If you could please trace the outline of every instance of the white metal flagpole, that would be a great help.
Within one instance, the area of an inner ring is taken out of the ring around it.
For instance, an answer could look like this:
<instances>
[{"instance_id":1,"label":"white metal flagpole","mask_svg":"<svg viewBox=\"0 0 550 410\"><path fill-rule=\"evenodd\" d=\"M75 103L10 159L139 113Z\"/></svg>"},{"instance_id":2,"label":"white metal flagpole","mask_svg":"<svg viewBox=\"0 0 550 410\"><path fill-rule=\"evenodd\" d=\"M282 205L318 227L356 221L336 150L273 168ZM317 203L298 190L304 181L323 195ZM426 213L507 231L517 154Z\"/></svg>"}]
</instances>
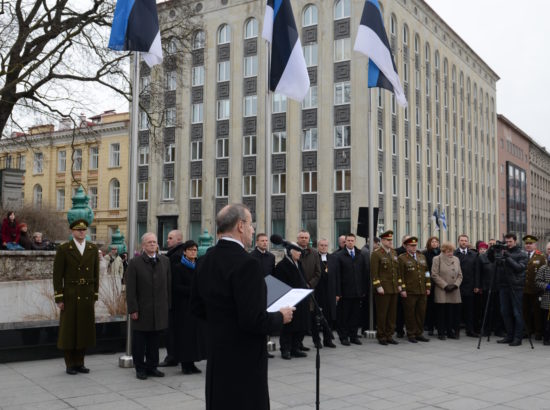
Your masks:
<instances>
[{"instance_id":1,"label":"white metal flagpole","mask_svg":"<svg viewBox=\"0 0 550 410\"><path fill-rule=\"evenodd\" d=\"M130 140L130 147L128 202L128 220L127 229L128 251L128 258L132 258L136 249L137 223L137 202L135 199L137 192L137 166L138 144L138 127L139 105L139 86L140 52L134 52L134 56L131 85L132 83L132 98L130 123L131 127ZM131 353L131 320L129 315L127 315L127 338L125 355L119 357L119 367L128 368L133 367L133 361Z\"/></svg>"},{"instance_id":2,"label":"white metal flagpole","mask_svg":"<svg viewBox=\"0 0 550 410\"><path fill-rule=\"evenodd\" d=\"M270 238L272 229L271 222L271 192L272 188L271 169L271 123L272 107L271 94L269 85L270 79L270 72L271 50L270 43L266 40L266 84L265 107L264 135L265 151L265 162L264 166L265 170L265 216L265 227L264 231L269 239Z\"/></svg>"},{"instance_id":3,"label":"white metal flagpole","mask_svg":"<svg viewBox=\"0 0 550 410\"><path fill-rule=\"evenodd\" d=\"M374 236L376 231L374 225L374 210L375 180L374 176L375 170L375 166L374 145L372 129L372 115L371 88L368 88L368 229L369 251L371 255L374 250ZM373 317L373 300L374 296L372 290L372 280L370 280L368 288L369 294L369 330L373 332L374 331L373 324L374 324Z\"/></svg>"}]
</instances>

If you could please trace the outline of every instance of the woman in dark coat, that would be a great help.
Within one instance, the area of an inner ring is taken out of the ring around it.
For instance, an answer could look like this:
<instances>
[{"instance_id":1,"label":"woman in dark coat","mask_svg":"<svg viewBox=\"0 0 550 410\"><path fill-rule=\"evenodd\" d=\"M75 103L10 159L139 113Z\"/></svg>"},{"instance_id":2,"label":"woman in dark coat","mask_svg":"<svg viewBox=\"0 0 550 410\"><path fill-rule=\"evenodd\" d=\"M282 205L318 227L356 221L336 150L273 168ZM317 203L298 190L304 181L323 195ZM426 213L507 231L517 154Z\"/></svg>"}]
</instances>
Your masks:
<instances>
[{"instance_id":1,"label":"woman in dark coat","mask_svg":"<svg viewBox=\"0 0 550 410\"><path fill-rule=\"evenodd\" d=\"M22 247L26 250L31 250L32 248L32 243L31 239L28 234L28 228L26 224L22 222L19 226L20 230L20 234L19 245Z\"/></svg>"},{"instance_id":2,"label":"woman in dark coat","mask_svg":"<svg viewBox=\"0 0 550 410\"><path fill-rule=\"evenodd\" d=\"M427 330L429 335L433 335L434 328L436 324L436 315L437 317L436 309L434 301L435 292L431 292L427 299L427 303L425 325L425 330ZM438 238L433 236L428 239L426 244L426 248L423 253L427 259L428 269L431 273L432 267L433 259L441 253L440 248L440 242Z\"/></svg>"},{"instance_id":3,"label":"woman in dark coat","mask_svg":"<svg viewBox=\"0 0 550 410\"><path fill-rule=\"evenodd\" d=\"M175 334L175 350L176 360L181 362L182 370L183 374L188 374L201 373L201 370L196 367L194 362L206 359L206 344L204 324L191 314L189 304L192 284L196 271L195 269L197 257L198 245L194 241L190 240L183 244L183 254L181 258L181 262L176 269L172 269L172 284Z\"/></svg>"},{"instance_id":4,"label":"woman in dark coat","mask_svg":"<svg viewBox=\"0 0 550 410\"><path fill-rule=\"evenodd\" d=\"M309 297L296 304L292 322L283 325L280 335L280 341L281 357L286 360L290 360L293 357L305 357L308 355L301 351L300 348L304 336L309 329L310 320L309 307ZM301 255L297 245L295 245L296 249L287 248L286 255L276 266L272 275L293 288L308 288L302 268L299 260Z\"/></svg>"},{"instance_id":5,"label":"woman in dark coat","mask_svg":"<svg viewBox=\"0 0 550 410\"><path fill-rule=\"evenodd\" d=\"M1 229L2 245L2 249L21 249L19 244L20 234L20 228L16 220L14 211L8 211L6 218L4 218Z\"/></svg>"}]
</instances>

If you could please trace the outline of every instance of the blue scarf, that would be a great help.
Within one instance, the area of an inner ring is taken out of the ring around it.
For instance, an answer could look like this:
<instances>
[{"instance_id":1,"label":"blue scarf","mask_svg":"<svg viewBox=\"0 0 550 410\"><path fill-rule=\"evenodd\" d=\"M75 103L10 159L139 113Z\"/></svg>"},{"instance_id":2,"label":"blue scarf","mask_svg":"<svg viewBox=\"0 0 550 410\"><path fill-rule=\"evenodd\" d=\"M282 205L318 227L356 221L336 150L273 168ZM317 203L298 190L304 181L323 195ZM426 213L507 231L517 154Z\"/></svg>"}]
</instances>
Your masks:
<instances>
[{"instance_id":1,"label":"blue scarf","mask_svg":"<svg viewBox=\"0 0 550 410\"><path fill-rule=\"evenodd\" d=\"M196 263L189 260L184 256L186 255L182 255L181 262L183 265L193 270L195 269Z\"/></svg>"}]
</instances>

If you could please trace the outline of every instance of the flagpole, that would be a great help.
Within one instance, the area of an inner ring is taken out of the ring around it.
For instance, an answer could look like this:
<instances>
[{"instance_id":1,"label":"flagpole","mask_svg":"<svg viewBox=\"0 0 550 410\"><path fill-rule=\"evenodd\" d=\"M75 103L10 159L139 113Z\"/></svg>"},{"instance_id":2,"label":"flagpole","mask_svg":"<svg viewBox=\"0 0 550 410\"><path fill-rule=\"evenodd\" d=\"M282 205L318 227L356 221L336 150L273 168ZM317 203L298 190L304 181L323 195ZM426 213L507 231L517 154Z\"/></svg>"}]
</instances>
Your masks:
<instances>
[{"instance_id":1,"label":"flagpole","mask_svg":"<svg viewBox=\"0 0 550 410\"><path fill-rule=\"evenodd\" d=\"M265 154L265 162L264 166L265 170L265 181L264 185L265 193L265 228L264 230L268 238L270 238L272 229L271 222L271 192L272 188L271 171L271 120L272 110L270 86L270 66L271 54L270 43L266 40L266 66L265 70L266 80L265 109L265 119L264 124L265 128L264 132Z\"/></svg>"},{"instance_id":2,"label":"flagpole","mask_svg":"<svg viewBox=\"0 0 550 410\"><path fill-rule=\"evenodd\" d=\"M375 159L374 154L374 146L372 128L372 113L371 88L367 86L368 92L368 171L368 233L369 249L371 256L374 251L374 234L376 231L374 225L374 187L375 183L374 174L375 170L374 163ZM369 279L368 293L369 291L369 330L374 332L373 309L373 300L374 296L372 290L372 281Z\"/></svg>"},{"instance_id":3,"label":"flagpole","mask_svg":"<svg viewBox=\"0 0 550 410\"><path fill-rule=\"evenodd\" d=\"M136 247L137 204L135 199L137 192L137 165L138 143L138 127L139 105L139 71L140 53L136 51L134 57L131 82L132 86L132 97L130 122L131 128L129 149L130 153L129 174L128 203L128 216L127 233L129 258L133 257ZM129 314L127 316L127 333L126 350L125 355L119 357L119 367L125 368L129 368L133 367L133 359L131 353L131 347L132 343L131 336L131 322Z\"/></svg>"}]
</instances>

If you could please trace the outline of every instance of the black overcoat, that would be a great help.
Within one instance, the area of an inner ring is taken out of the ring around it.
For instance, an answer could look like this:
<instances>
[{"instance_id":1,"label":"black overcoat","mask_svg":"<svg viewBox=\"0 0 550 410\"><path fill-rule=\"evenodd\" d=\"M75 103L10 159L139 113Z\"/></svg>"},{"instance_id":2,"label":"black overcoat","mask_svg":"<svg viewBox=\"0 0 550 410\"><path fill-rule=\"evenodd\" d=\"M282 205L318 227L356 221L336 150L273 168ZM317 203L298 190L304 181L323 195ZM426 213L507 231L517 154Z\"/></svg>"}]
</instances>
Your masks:
<instances>
[{"instance_id":1,"label":"black overcoat","mask_svg":"<svg viewBox=\"0 0 550 410\"><path fill-rule=\"evenodd\" d=\"M86 241L84 253L81 255L73 240L59 246L56 251L53 272L53 283L56 303L64 302L64 309L60 314L60 322L57 346L61 350L83 349L95 346L96 342L95 316L94 305L98 299L99 279L99 255L97 246Z\"/></svg>"},{"instance_id":2,"label":"black overcoat","mask_svg":"<svg viewBox=\"0 0 550 410\"><path fill-rule=\"evenodd\" d=\"M183 252L183 244L171 249L167 254L170 259L172 282L172 308L174 320L174 330L175 342L174 349L176 358L178 362L192 362L206 359L206 330L204 322L203 322L190 313L190 301L191 289L196 270L182 264L181 259Z\"/></svg>"},{"instance_id":3,"label":"black overcoat","mask_svg":"<svg viewBox=\"0 0 550 410\"><path fill-rule=\"evenodd\" d=\"M293 288L298 288L307 289L308 287L300 262L297 267L286 255L275 267L273 272L273 276ZM309 310L309 303L308 298L305 298L295 306L296 309L293 314L293 318L291 322L285 325L286 331L291 332L305 332L309 330L310 319Z\"/></svg>"},{"instance_id":4,"label":"black overcoat","mask_svg":"<svg viewBox=\"0 0 550 410\"><path fill-rule=\"evenodd\" d=\"M475 284L475 277L477 256L477 252L470 249L467 250L467 254L465 256L458 247L454 252L454 256L458 257L460 264L463 277L462 283L460 287L461 294L466 295L473 295L474 288Z\"/></svg>"},{"instance_id":5,"label":"black overcoat","mask_svg":"<svg viewBox=\"0 0 550 410\"><path fill-rule=\"evenodd\" d=\"M327 254L327 261L325 262L321 260L321 256L319 253L319 258L321 269L321 278L315 289L315 296L319 305L323 311L324 315L327 320L336 320L336 306L337 284L339 280L338 273L335 265L336 261L334 254Z\"/></svg>"},{"instance_id":6,"label":"black overcoat","mask_svg":"<svg viewBox=\"0 0 550 410\"><path fill-rule=\"evenodd\" d=\"M168 328L168 312L171 301L171 285L170 262L166 256L162 255L158 255L157 262L153 264L147 254L144 253L135 257L130 260L126 274L126 293L128 313L138 312L138 320L132 320L132 329L140 331L156 331Z\"/></svg>"},{"instance_id":7,"label":"black overcoat","mask_svg":"<svg viewBox=\"0 0 550 410\"><path fill-rule=\"evenodd\" d=\"M355 258L353 260L348 251L345 249L337 253L337 260L336 267L340 280L339 287L336 289L339 290L339 296L346 298L356 298L364 296L366 294L369 280L366 270L363 256L358 248L354 247Z\"/></svg>"},{"instance_id":8,"label":"black overcoat","mask_svg":"<svg viewBox=\"0 0 550 410\"><path fill-rule=\"evenodd\" d=\"M250 255L255 258L260 262L264 276L271 275L274 269L275 265L275 257L272 253L268 251L264 252L259 251L258 248L256 248L250 252Z\"/></svg>"},{"instance_id":9,"label":"black overcoat","mask_svg":"<svg viewBox=\"0 0 550 410\"><path fill-rule=\"evenodd\" d=\"M194 314L206 321L207 331L206 410L238 409L243 410L262 410L269 409L269 398L267 372L267 351L266 336L281 330L283 318L281 312L267 313L267 289L259 262L248 254L244 248L235 242L222 239L199 260L191 296L191 309Z\"/></svg>"}]
</instances>

